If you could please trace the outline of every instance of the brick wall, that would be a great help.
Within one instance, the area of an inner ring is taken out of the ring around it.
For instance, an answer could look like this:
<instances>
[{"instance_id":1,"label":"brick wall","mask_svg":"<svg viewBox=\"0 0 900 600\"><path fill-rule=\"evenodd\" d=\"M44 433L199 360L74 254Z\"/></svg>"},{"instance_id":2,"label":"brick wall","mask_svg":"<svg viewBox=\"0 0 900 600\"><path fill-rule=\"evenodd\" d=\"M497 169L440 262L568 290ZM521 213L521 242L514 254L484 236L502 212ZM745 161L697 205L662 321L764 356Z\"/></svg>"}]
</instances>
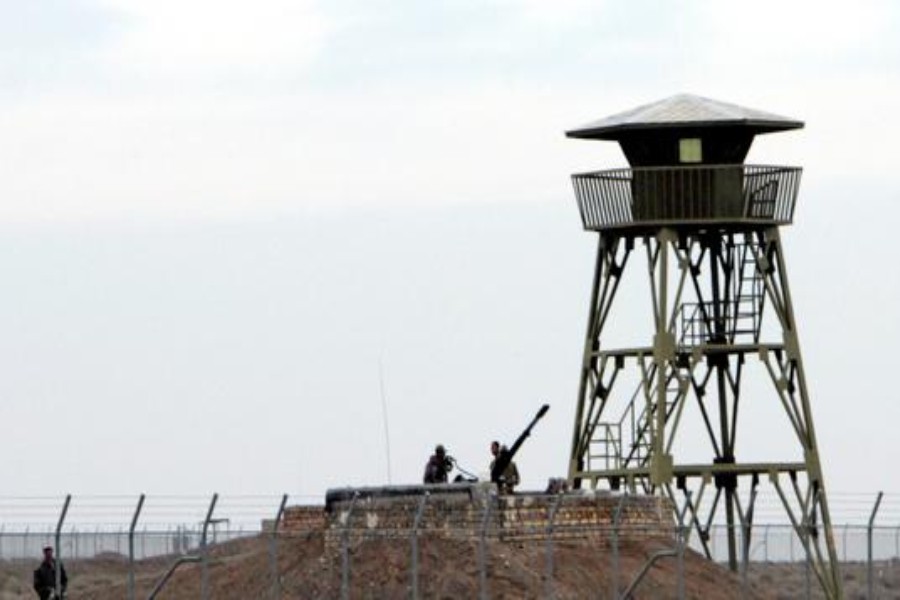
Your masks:
<instances>
[{"instance_id":1,"label":"brick wall","mask_svg":"<svg viewBox=\"0 0 900 600\"><path fill-rule=\"evenodd\" d=\"M615 519L618 536L623 539L643 539L651 537L671 537L674 532L673 512L668 500L657 496L567 493L562 495L525 494L500 497L498 514L500 537L507 539L545 539L549 534L555 539L605 539L611 536Z\"/></svg>"},{"instance_id":2,"label":"brick wall","mask_svg":"<svg viewBox=\"0 0 900 600\"><path fill-rule=\"evenodd\" d=\"M575 492L557 495L524 492L500 497L491 484L453 484L430 486L397 486L381 488L349 488L329 491L325 507L298 506L287 508L282 529L286 531L307 531L325 527L326 545L340 544L345 534L350 542L371 538L410 537L414 529L424 535L463 539L477 539L483 536L510 541L545 540L549 534L555 539L586 539L605 540L612 536L614 514L618 511L617 533L620 540L673 536L674 529L673 513L668 500L654 496Z\"/></svg>"},{"instance_id":3,"label":"brick wall","mask_svg":"<svg viewBox=\"0 0 900 600\"><path fill-rule=\"evenodd\" d=\"M290 532L303 532L320 531L324 529L326 523L324 506L296 506L286 507L282 517L282 522L279 530ZM271 521L263 524L264 531L271 531Z\"/></svg>"}]
</instances>

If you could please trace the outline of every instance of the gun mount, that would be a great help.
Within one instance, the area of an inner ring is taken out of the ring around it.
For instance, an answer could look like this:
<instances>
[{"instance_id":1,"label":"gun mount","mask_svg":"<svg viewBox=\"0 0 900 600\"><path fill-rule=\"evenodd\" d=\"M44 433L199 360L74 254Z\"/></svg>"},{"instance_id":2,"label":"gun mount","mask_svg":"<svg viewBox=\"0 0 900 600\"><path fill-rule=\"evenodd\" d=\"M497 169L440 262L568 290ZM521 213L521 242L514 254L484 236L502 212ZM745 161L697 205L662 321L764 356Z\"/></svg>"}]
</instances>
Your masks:
<instances>
[{"instance_id":1,"label":"gun mount","mask_svg":"<svg viewBox=\"0 0 900 600\"><path fill-rule=\"evenodd\" d=\"M529 436L532 429L541 418L546 414L549 409L549 404L544 404L539 410L536 415L525 429L508 449L502 449L498 455L491 470L491 482L499 484L504 472L521 446Z\"/></svg>"}]
</instances>

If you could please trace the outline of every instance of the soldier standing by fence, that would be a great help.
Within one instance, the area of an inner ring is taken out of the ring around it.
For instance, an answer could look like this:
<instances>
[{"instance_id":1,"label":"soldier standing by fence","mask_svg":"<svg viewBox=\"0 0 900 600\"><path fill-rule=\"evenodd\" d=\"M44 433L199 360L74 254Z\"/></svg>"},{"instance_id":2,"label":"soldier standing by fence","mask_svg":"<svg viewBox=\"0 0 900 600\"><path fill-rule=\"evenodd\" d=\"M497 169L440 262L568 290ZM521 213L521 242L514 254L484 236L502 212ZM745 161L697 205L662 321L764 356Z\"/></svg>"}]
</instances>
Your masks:
<instances>
[{"instance_id":1,"label":"soldier standing by fence","mask_svg":"<svg viewBox=\"0 0 900 600\"><path fill-rule=\"evenodd\" d=\"M64 598L68 581L67 574L63 565L59 562L60 576L59 583L60 587L57 591L57 583L56 574L57 562L53 556L53 549L50 545L43 548L43 560L38 568L33 571L33 586L38 595L41 600L55 600Z\"/></svg>"}]
</instances>

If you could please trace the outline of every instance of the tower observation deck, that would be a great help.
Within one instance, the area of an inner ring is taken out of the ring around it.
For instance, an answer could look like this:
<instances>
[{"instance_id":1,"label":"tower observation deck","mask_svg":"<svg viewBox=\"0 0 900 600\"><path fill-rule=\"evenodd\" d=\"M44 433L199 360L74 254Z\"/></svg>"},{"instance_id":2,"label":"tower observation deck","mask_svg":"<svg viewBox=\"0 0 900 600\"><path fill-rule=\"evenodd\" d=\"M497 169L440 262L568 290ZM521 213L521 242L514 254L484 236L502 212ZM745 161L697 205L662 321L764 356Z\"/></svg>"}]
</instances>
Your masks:
<instances>
[{"instance_id":1,"label":"tower observation deck","mask_svg":"<svg viewBox=\"0 0 900 600\"><path fill-rule=\"evenodd\" d=\"M582 220L586 229L595 230L657 227L662 225L691 226L712 224L783 225L792 222L802 169L795 167L748 165L742 164L756 134L803 128L803 122L690 95L678 95L659 102L593 122L566 133L571 138L618 141L632 168L605 170L572 175Z\"/></svg>"},{"instance_id":2,"label":"tower observation deck","mask_svg":"<svg viewBox=\"0 0 900 600\"><path fill-rule=\"evenodd\" d=\"M693 95L679 95L589 123L566 133L571 138L614 141L620 145L630 167L575 174L571 177L584 229L599 235L567 477L575 488L584 485L669 497L688 532L710 557L710 527L715 522L725 521L730 568L735 569L750 554L755 503L760 482L772 486L827 598L843 597L824 481L779 227L793 223L801 172L799 167L744 164L755 135L801 129L803 122ZM620 298L625 276L643 285L647 295ZM745 413L765 414L766 430L748 429ZM765 438L763 457L755 457L761 445L746 442Z\"/></svg>"}]
</instances>

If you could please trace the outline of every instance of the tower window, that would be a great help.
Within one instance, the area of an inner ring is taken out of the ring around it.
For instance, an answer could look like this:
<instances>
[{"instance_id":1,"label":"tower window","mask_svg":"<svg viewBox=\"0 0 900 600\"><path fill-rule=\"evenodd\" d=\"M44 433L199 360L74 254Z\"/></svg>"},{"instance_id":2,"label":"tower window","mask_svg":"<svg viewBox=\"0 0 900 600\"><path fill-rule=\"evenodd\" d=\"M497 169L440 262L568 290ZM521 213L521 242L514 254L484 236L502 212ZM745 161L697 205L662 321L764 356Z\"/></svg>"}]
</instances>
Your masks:
<instances>
[{"instance_id":1,"label":"tower window","mask_svg":"<svg viewBox=\"0 0 900 600\"><path fill-rule=\"evenodd\" d=\"M682 163L699 163L703 162L701 138L685 138L679 140L679 161Z\"/></svg>"}]
</instances>

